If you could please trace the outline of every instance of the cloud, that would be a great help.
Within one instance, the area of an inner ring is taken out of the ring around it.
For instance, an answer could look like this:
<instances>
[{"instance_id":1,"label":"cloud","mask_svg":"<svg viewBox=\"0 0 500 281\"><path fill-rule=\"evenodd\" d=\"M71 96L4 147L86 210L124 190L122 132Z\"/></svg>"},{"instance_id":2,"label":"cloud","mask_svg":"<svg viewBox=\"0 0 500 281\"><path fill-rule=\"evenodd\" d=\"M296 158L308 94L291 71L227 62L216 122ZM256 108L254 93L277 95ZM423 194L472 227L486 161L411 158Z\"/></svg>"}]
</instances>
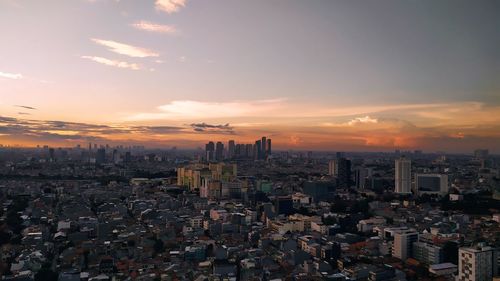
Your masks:
<instances>
[{"instance_id":1,"label":"cloud","mask_svg":"<svg viewBox=\"0 0 500 281\"><path fill-rule=\"evenodd\" d=\"M179 62L183 63L187 61L187 58L184 56L182 56L178 58L178 62Z\"/></svg>"},{"instance_id":2,"label":"cloud","mask_svg":"<svg viewBox=\"0 0 500 281\"><path fill-rule=\"evenodd\" d=\"M38 109L30 106L20 105L13 105L16 107L22 108L30 110L36 110Z\"/></svg>"},{"instance_id":3,"label":"cloud","mask_svg":"<svg viewBox=\"0 0 500 281\"><path fill-rule=\"evenodd\" d=\"M14 73L2 72L0 70L0 77L10 79L19 80L17 79L22 79L23 77L23 75L18 73Z\"/></svg>"},{"instance_id":4,"label":"cloud","mask_svg":"<svg viewBox=\"0 0 500 281\"><path fill-rule=\"evenodd\" d=\"M218 133L235 134L233 127L231 127L229 123L219 125L215 125L209 124L202 122L204 123L194 123L190 124L194 131L199 132Z\"/></svg>"},{"instance_id":5,"label":"cloud","mask_svg":"<svg viewBox=\"0 0 500 281\"><path fill-rule=\"evenodd\" d=\"M180 133L184 131L185 129L184 127L172 126L135 126L131 128L131 130L137 133L157 134L161 135L166 134Z\"/></svg>"},{"instance_id":6,"label":"cloud","mask_svg":"<svg viewBox=\"0 0 500 281\"><path fill-rule=\"evenodd\" d=\"M19 115L31 115L31 113L23 112L18 112Z\"/></svg>"},{"instance_id":7,"label":"cloud","mask_svg":"<svg viewBox=\"0 0 500 281\"><path fill-rule=\"evenodd\" d=\"M147 21L141 20L131 24L131 26L137 29L151 32L160 33L170 34L174 34L178 32L175 27L168 25L163 25L154 23Z\"/></svg>"},{"instance_id":8,"label":"cloud","mask_svg":"<svg viewBox=\"0 0 500 281\"><path fill-rule=\"evenodd\" d=\"M233 129L229 124L221 125L212 125L204 123L198 123L189 125L175 126L145 126L109 125L94 124L53 120L37 120L0 116L0 140L12 142L14 141L28 143L34 143L47 142L67 145L89 141L112 142L122 142L129 139L129 143L163 143L167 138L190 138L194 140L205 134L223 135L234 134Z\"/></svg>"},{"instance_id":9,"label":"cloud","mask_svg":"<svg viewBox=\"0 0 500 281\"><path fill-rule=\"evenodd\" d=\"M145 120L178 119L194 119L219 118L254 116L257 114L274 110L280 107L284 99L273 99L271 100L241 101L225 102L207 102L187 100L180 100L172 101L168 104L162 105L157 108L159 112L151 113L140 113L130 116L125 119L134 121Z\"/></svg>"},{"instance_id":10,"label":"cloud","mask_svg":"<svg viewBox=\"0 0 500 281\"><path fill-rule=\"evenodd\" d=\"M128 69L137 70L141 69L141 68L138 64L125 62L122 61L112 60L106 58L94 56L81 56L81 58L91 60L98 63L110 66L112 66L120 68L124 68Z\"/></svg>"},{"instance_id":11,"label":"cloud","mask_svg":"<svg viewBox=\"0 0 500 281\"><path fill-rule=\"evenodd\" d=\"M378 120L369 116L363 116L365 117L360 117L354 118L354 119L349 121L347 124L351 126L358 124L374 124L378 123Z\"/></svg>"},{"instance_id":12,"label":"cloud","mask_svg":"<svg viewBox=\"0 0 500 281\"><path fill-rule=\"evenodd\" d=\"M158 57L159 54L151 50L145 48L132 46L127 44L121 43L115 41L107 40L92 38L91 40L97 44L107 47L111 51L123 55L140 58L151 57Z\"/></svg>"},{"instance_id":13,"label":"cloud","mask_svg":"<svg viewBox=\"0 0 500 281\"><path fill-rule=\"evenodd\" d=\"M171 13L178 12L180 9L185 7L186 1L187 0L156 0L155 5L156 9L160 11L166 12L170 14Z\"/></svg>"}]
</instances>

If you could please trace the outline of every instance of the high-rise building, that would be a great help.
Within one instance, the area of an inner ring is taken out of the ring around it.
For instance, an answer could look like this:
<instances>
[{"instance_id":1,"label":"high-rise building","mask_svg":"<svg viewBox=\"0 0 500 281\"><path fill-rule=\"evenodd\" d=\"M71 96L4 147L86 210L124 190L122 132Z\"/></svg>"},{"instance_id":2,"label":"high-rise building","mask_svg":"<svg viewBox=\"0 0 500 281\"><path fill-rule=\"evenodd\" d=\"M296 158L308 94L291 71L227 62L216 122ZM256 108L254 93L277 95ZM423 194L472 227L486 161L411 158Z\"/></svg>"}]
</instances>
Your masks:
<instances>
[{"instance_id":1,"label":"high-rise building","mask_svg":"<svg viewBox=\"0 0 500 281\"><path fill-rule=\"evenodd\" d=\"M261 159L262 151L262 147L261 140L257 140L255 143L254 150L254 159Z\"/></svg>"},{"instance_id":2,"label":"high-rise building","mask_svg":"<svg viewBox=\"0 0 500 281\"><path fill-rule=\"evenodd\" d=\"M349 188L351 185L351 161L345 158L339 158L338 160L337 158L338 170L337 178L338 186L341 188Z\"/></svg>"},{"instance_id":3,"label":"high-rise building","mask_svg":"<svg viewBox=\"0 0 500 281\"><path fill-rule=\"evenodd\" d=\"M254 152L253 145L251 144L246 144L245 151L245 157L248 158L253 158L254 156Z\"/></svg>"},{"instance_id":4,"label":"high-rise building","mask_svg":"<svg viewBox=\"0 0 500 281\"><path fill-rule=\"evenodd\" d=\"M272 150L271 148L272 146L271 139L267 139L267 156L270 156L272 154Z\"/></svg>"},{"instance_id":5,"label":"high-rise building","mask_svg":"<svg viewBox=\"0 0 500 281\"><path fill-rule=\"evenodd\" d=\"M101 164L105 163L106 159L105 150L105 148L98 148L96 154L96 164Z\"/></svg>"},{"instance_id":6,"label":"high-rise building","mask_svg":"<svg viewBox=\"0 0 500 281\"><path fill-rule=\"evenodd\" d=\"M114 164L115 162L115 164L119 162L120 162L120 156L117 150L115 148L112 153L112 160Z\"/></svg>"},{"instance_id":7,"label":"high-rise building","mask_svg":"<svg viewBox=\"0 0 500 281\"><path fill-rule=\"evenodd\" d=\"M415 191L418 195L425 194L438 194L445 195L448 191L448 176L443 174L415 174Z\"/></svg>"},{"instance_id":8,"label":"high-rise building","mask_svg":"<svg viewBox=\"0 0 500 281\"><path fill-rule=\"evenodd\" d=\"M392 252L392 256L396 257L404 261L408 258L413 256L412 255L413 243L418 241L418 233L413 229L409 229L405 230L401 230L394 232L393 237L394 235L393 247Z\"/></svg>"},{"instance_id":9,"label":"high-rise building","mask_svg":"<svg viewBox=\"0 0 500 281\"><path fill-rule=\"evenodd\" d=\"M264 137L262 137L261 142L262 147L261 150L261 154L260 158L263 159L267 158L266 157L267 151L267 139L264 135Z\"/></svg>"},{"instance_id":10,"label":"high-rise building","mask_svg":"<svg viewBox=\"0 0 500 281\"><path fill-rule=\"evenodd\" d=\"M365 168L361 167L359 167L354 170L354 182L356 189L361 189L359 190L365 189L366 180L369 174L369 170Z\"/></svg>"},{"instance_id":11,"label":"high-rise building","mask_svg":"<svg viewBox=\"0 0 500 281\"><path fill-rule=\"evenodd\" d=\"M233 140L229 140L228 145L228 155L227 155L229 159L230 159L234 158L235 154L235 141Z\"/></svg>"},{"instance_id":12,"label":"high-rise building","mask_svg":"<svg viewBox=\"0 0 500 281\"><path fill-rule=\"evenodd\" d=\"M219 142L216 143L215 154L215 159L218 161L222 161L224 158L224 147L223 143L219 141Z\"/></svg>"},{"instance_id":13,"label":"high-rise building","mask_svg":"<svg viewBox=\"0 0 500 281\"><path fill-rule=\"evenodd\" d=\"M51 161L55 161L55 152L54 148L49 148L49 160Z\"/></svg>"},{"instance_id":14,"label":"high-rise building","mask_svg":"<svg viewBox=\"0 0 500 281\"><path fill-rule=\"evenodd\" d=\"M467 248L459 248L459 254L458 281L483 281L492 280L493 275L497 273L497 254L494 248L485 245L481 243L475 247Z\"/></svg>"},{"instance_id":15,"label":"high-rise building","mask_svg":"<svg viewBox=\"0 0 500 281\"><path fill-rule=\"evenodd\" d=\"M212 161L214 160L215 146L214 142L211 141L205 145L205 150L206 154L205 156L207 161Z\"/></svg>"},{"instance_id":16,"label":"high-rise building","mask_svg":"<svg viewBox=\"0 0 500 281\"><path fill-rule=\"evenodd\" d=\"M395 160L395 192L398 193L403 194L407 194L411 193L411 162L410 160L403 157L400 158Z\"/></svg>"},{"instance_id":17,"label":"high-rise building","mask_svg":"<svg viewBox=\"0 0 500 281\"><path fill-rule=\"evenodd\" d=\"M337 176L338 174L338 169L337 160L335 159L329 161L328 174L328 175L333 176Z\"/></svg>"}]
</instances>

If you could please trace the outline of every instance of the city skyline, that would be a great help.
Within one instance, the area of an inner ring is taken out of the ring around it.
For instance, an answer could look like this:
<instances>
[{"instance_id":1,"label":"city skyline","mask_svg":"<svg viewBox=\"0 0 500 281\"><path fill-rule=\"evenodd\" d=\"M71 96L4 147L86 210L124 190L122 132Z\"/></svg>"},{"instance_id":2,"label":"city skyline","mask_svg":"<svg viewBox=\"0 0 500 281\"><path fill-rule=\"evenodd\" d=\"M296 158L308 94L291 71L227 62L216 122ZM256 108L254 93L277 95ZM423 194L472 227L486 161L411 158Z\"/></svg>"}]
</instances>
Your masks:
<instances>
[{"instance_id":1,"label":"city skyline","mask_svg":"<svg viewBox=\"0 0 500 281\"><path fill-rule=\"evenodd\" d=\"M0 0L0 31L3 37L0 47L0 144L15 146L72 146L89 142L136 145L159 148L201 148L208 140L253 143L256 137L264 135L273 139L273 150L385 151L421 149L425 151L470 152L477 148L489 149L493 153L500 153L500 63L498 27L500 23L500 4L496 1L481 1L482 5L468 1L348 1L230 1L164 0L150 1L110 0L50 1L44 2Z\"/></svg>"}]
</instances>

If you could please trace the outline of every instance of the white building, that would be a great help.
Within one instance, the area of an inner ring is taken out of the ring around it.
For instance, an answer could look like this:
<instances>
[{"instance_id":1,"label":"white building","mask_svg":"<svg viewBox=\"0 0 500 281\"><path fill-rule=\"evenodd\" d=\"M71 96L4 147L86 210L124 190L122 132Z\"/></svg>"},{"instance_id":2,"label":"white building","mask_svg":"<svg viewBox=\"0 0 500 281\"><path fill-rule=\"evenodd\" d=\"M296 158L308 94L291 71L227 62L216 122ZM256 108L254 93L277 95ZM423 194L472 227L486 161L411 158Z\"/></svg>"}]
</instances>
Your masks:
<instances>
[{"instance_id":1,"label":"white building","mask_svg":"<svg viewBox=\"0 0 500 281\"><path fill-rule=\"evenodd\" d=\"M394 239L392 252L392 256L400 259L403 261L412 256L412 248L414 242L418 241L418 233L413 229L406 230L402 230L394 232Z\"/></svg>"},{"instance_id":2,"label":"white building","mask_svg":"<svg viewBox=\"0 0 500 281\"><path fill-rule=\"evenodd\" d=\"M458 281L487 281L492 280L493 276L493 272L495 271L497 266L496 261L496 257L494 249L483 244L479 244L478 246L469 248L459 248L459 260Z\"/></svg>"},{"instance_id":3,"label":"white building","mask_svg":"<svg viewBox=\"0 0 500 281\"><path fill-rule=\"evenodd\" d=\"M403 157L402 158L396 159L395 162L395 192L398 193L403 194L407 194L411 193L411 162L410 160Z\"/></svg>"}]
</instances>

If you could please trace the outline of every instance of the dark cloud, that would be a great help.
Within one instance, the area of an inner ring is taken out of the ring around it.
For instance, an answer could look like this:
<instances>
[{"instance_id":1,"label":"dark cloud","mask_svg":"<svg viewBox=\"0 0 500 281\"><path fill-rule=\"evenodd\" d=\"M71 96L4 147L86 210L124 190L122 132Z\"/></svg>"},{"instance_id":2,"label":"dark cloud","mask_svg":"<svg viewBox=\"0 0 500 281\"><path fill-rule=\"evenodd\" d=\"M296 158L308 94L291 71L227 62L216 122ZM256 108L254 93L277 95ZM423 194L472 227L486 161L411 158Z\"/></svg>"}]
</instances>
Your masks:
<instances>
[{"instance_id":1,"label":"dark cloud","mask_svg":"<svg viewBox=\"0 0 500 281\"><path fill-rule=\"evenodd\" d=\"M16 107L22 108L30 110L36 110L38 109L30 106L20 105L13 105Z\"/></svg>"},{"instance_id":2,"label":"dark cloud","mask_svg":"<svg viewBox=\"0 0 500 281\"><path fill-rule=\"evenodd\" d=\"M61 141L84 140L86 141L105 140L107 135L119 133L130 132L121 128L115 128L110 126L58 121L31 120L0 116L0 132L4 135L10 136L16 139L29 139L43 141ZM66 134L59 132L69 132Z\"/></svg>"},{"instance_id":3,"label":"dark cloud","mask_svg":"<svg viewBox=\"0 0 500 281\"><path fill-rule=\"evenodd\" d=\"M17 120L17 118L8 117L0 116L0 123L7 123L16 122Z\"/></svg>"},{"instance_id":4,"label":"dark cloud","mask_svg":"<svg viewBox=\"0 0 500 281\"><path fill-rule=\"evenodd\" d=\"M235 132L233 128L229 123L216 125L210 124L208 124L203 122L201 123L193 123L189 125L196 132L216 133L221 134L235 134Z\"/></svg>"},{"instance_id":5,"label":"dark cloud","mask_svg":"<svg viewBox=\"0 0 500 281\"><path fill-rule=\"evenodd\" d=\"M114 136L119 135L120 140L127 135L133 136L134 134L151 135L194 134L194 133L215 134L234 134L233 128L229 124L215 125L204 123L194 123L189 125L181 126L114 126L52 120L42 120L26 119L0 116L0 134L5 138L9 138L26 141L47 142L62 142L66 141L70 142L85 141L109 141Z\"/></svg>"},{"instance_id":6,"label":"dark cloud","mask_svg":"<svg viewBox=\"0 0 500 281\"><path fill-rule=\"evenodd\" d=\"M141 133L163 134L172 134L185 132L185 128L183 127L169 126L136 126L131 128L133 131Z\"/></svg>"}]
</instances>

